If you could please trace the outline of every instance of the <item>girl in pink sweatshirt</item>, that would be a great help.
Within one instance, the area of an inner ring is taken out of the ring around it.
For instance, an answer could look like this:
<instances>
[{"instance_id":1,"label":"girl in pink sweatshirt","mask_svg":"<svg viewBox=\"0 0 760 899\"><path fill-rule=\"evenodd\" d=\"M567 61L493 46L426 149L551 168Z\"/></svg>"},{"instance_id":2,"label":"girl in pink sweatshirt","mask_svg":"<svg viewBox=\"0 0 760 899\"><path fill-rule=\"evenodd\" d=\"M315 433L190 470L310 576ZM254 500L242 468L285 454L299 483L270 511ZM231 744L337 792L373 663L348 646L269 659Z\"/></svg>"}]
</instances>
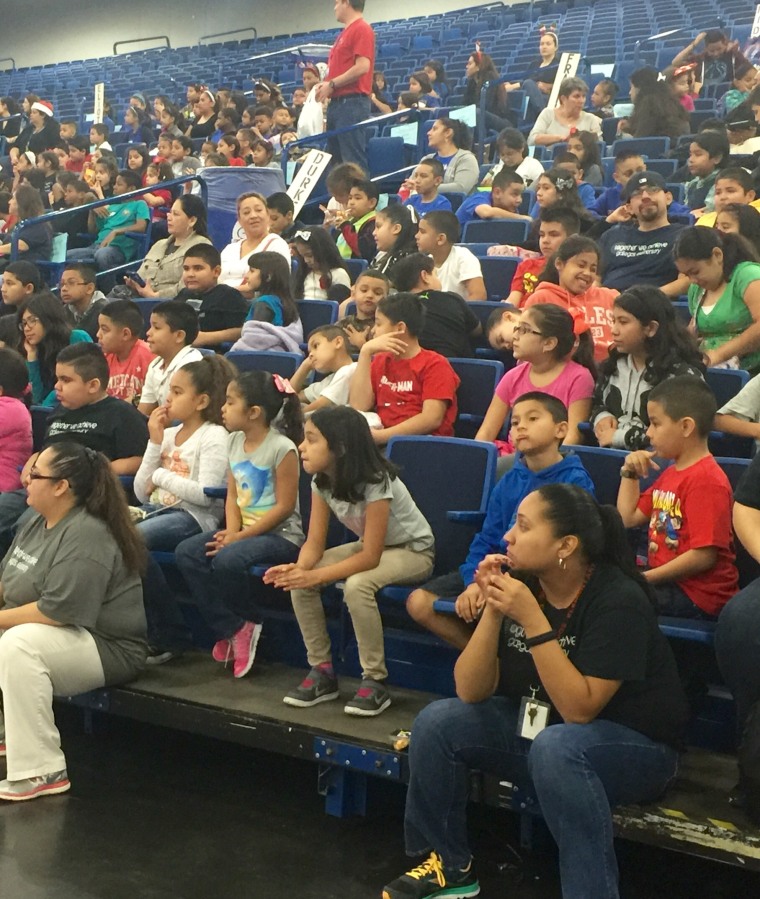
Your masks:
<instances>
[{"instance_id":1,"label":"girl in pink sweatshirt","mask_svg":"<svg viewBox=\"0 0 760 899\"><path fill-rule=\"evenodd\" d=\"M4 347L0 351L0 493L21 489L20 470L32 453L32 429L30 412L24 400L28 390L28 376L26 362L17 351Z\"/></svg>"}]
</instances>

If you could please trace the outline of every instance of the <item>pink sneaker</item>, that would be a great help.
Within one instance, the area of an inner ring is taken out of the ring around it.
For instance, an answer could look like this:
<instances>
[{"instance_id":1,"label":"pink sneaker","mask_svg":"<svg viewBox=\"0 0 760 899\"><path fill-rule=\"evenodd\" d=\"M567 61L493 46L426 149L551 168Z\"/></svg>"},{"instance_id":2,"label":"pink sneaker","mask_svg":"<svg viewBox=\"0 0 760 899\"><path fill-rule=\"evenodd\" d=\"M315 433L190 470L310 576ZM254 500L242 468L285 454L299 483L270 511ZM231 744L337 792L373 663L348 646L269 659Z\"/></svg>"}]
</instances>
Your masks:
<instances>
[{"instance_id":1,"label":"pink sneaker","mask_svg":"<svg viewBox=\"0 0 760 899\"><path fill-rule=\"evenodd\" d=\"M247 622L231 639L234 658L233 674L235 678L242 678L249 672L254 662L258 642L263 626L259 623Z\"/></svg>"},{"instance_id":2,"label":"pink sneaker","mask_svg":"<svg viewBox=\"0 0 760 899\"><path fill-rule=\"evenodd\" d=\"M212 650L212 659L221 663L225 663L232 659L233 655L233 651L232 640L228 639L224 639L216 642Z\"/></svg>"}]
</instances>

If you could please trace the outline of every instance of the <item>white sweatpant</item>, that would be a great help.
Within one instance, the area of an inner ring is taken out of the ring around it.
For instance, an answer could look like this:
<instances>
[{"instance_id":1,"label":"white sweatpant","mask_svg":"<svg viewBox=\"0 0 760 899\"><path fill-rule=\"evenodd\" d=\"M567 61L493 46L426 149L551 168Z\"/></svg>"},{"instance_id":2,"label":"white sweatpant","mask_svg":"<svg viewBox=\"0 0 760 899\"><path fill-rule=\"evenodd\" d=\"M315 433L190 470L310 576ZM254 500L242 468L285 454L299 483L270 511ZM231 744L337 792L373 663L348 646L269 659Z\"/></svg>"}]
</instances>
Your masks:
<instances>
[{"instance_id":1,"label":"white sweatpant","mask_svg":"<svg viewBox=\"0 0 760 899\"><path fill-rule=\"evenodd\" d=\"M74 626L54 626L29 622L0 632L0 681L5 723L8 780L16 781L60 771L66 767L65 757L61 749L59 732L55 724L52 703L54 695L74 695L103 686L106 680L94 638L85 628Z\"/></svg>"}]
</instances>

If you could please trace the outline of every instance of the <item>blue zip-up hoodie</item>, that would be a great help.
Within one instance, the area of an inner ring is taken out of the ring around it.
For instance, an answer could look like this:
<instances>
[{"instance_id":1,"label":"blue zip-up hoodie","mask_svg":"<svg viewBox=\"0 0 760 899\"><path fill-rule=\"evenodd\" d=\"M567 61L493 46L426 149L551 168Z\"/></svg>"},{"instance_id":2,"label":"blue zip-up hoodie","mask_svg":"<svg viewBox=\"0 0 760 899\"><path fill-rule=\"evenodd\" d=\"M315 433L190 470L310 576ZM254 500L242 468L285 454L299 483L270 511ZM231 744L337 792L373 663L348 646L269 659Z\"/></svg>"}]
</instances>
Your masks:
<instances>
[{"instance_id":1,"label":"blue zip-up hoodie","mask_svg":"<svg viewBox=\"0 0 760 899\"><path fill-rule=\"evenodd\" d=\"M519 504L525 496L544 485L552 483L565 483L574 484L594 494L593 482L578 457L569 452L561 461L535 473L526 466L521 455L515 460L513 468L498 481L489 498L485 519L481 529L472 540L466 560L459 570L465 585L470 585L474 580L476 568L486 555L505 552L506 546L503 538L513 525Z\"/></svg>"}]
</instances>

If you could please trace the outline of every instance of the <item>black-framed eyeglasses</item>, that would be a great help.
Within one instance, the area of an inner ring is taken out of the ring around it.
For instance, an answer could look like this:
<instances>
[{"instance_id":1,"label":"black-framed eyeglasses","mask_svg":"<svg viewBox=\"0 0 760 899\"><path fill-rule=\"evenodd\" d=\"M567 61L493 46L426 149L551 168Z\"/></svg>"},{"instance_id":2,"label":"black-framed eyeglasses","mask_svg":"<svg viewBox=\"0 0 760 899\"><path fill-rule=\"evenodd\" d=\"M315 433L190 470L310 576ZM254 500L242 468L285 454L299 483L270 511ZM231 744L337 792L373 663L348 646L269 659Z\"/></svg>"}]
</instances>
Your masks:
<instances>
[{"instance_id":1,"label":"black-framed eyeglasses","mask_svg":"<svg viewBox=\"0 0 760 899\"><path fill-rule=\"evenodd\" d=\"M25 319L21 320L18 324L18 329L23 332L24 329L33 327L37 324L40 323L41 319L34 316L30 316Z\"/></svg>"},{"instance_id":2,"label":"black-framed eyeglasses","mask_svg":"<svg viewBox=\"0 0 760 899\"><path fill-rule=\"evenodd\" d=\"M41 473L33 466L28 473L28 480L46 480L57 481L62 479L57 476L51 475L45 475Z\"/></svg>"},{"instance_id":3,"label":"black-framed eyeglasses","mask_svg":"<svg viewBox=\"0 0 760 899\"><path fill-rule=\"evenodd\" d=\"M536 336L544 336L541 332L536 330L532 328L526 324L519 324L514 327L513 333L516 335L525 335L532 334Z\"/></svg>"},{"instance_id":4,"label":"black-framed eyeglasses","mask_svg":"<svg viewBox=\"0 0 760 899\"><path fill-rule=\"evenodd\" d=\"M59 282L59 286L62 287L85 286L86 282L78 281L65 281L63 280Z\"/></svg>"}]
</instances>

